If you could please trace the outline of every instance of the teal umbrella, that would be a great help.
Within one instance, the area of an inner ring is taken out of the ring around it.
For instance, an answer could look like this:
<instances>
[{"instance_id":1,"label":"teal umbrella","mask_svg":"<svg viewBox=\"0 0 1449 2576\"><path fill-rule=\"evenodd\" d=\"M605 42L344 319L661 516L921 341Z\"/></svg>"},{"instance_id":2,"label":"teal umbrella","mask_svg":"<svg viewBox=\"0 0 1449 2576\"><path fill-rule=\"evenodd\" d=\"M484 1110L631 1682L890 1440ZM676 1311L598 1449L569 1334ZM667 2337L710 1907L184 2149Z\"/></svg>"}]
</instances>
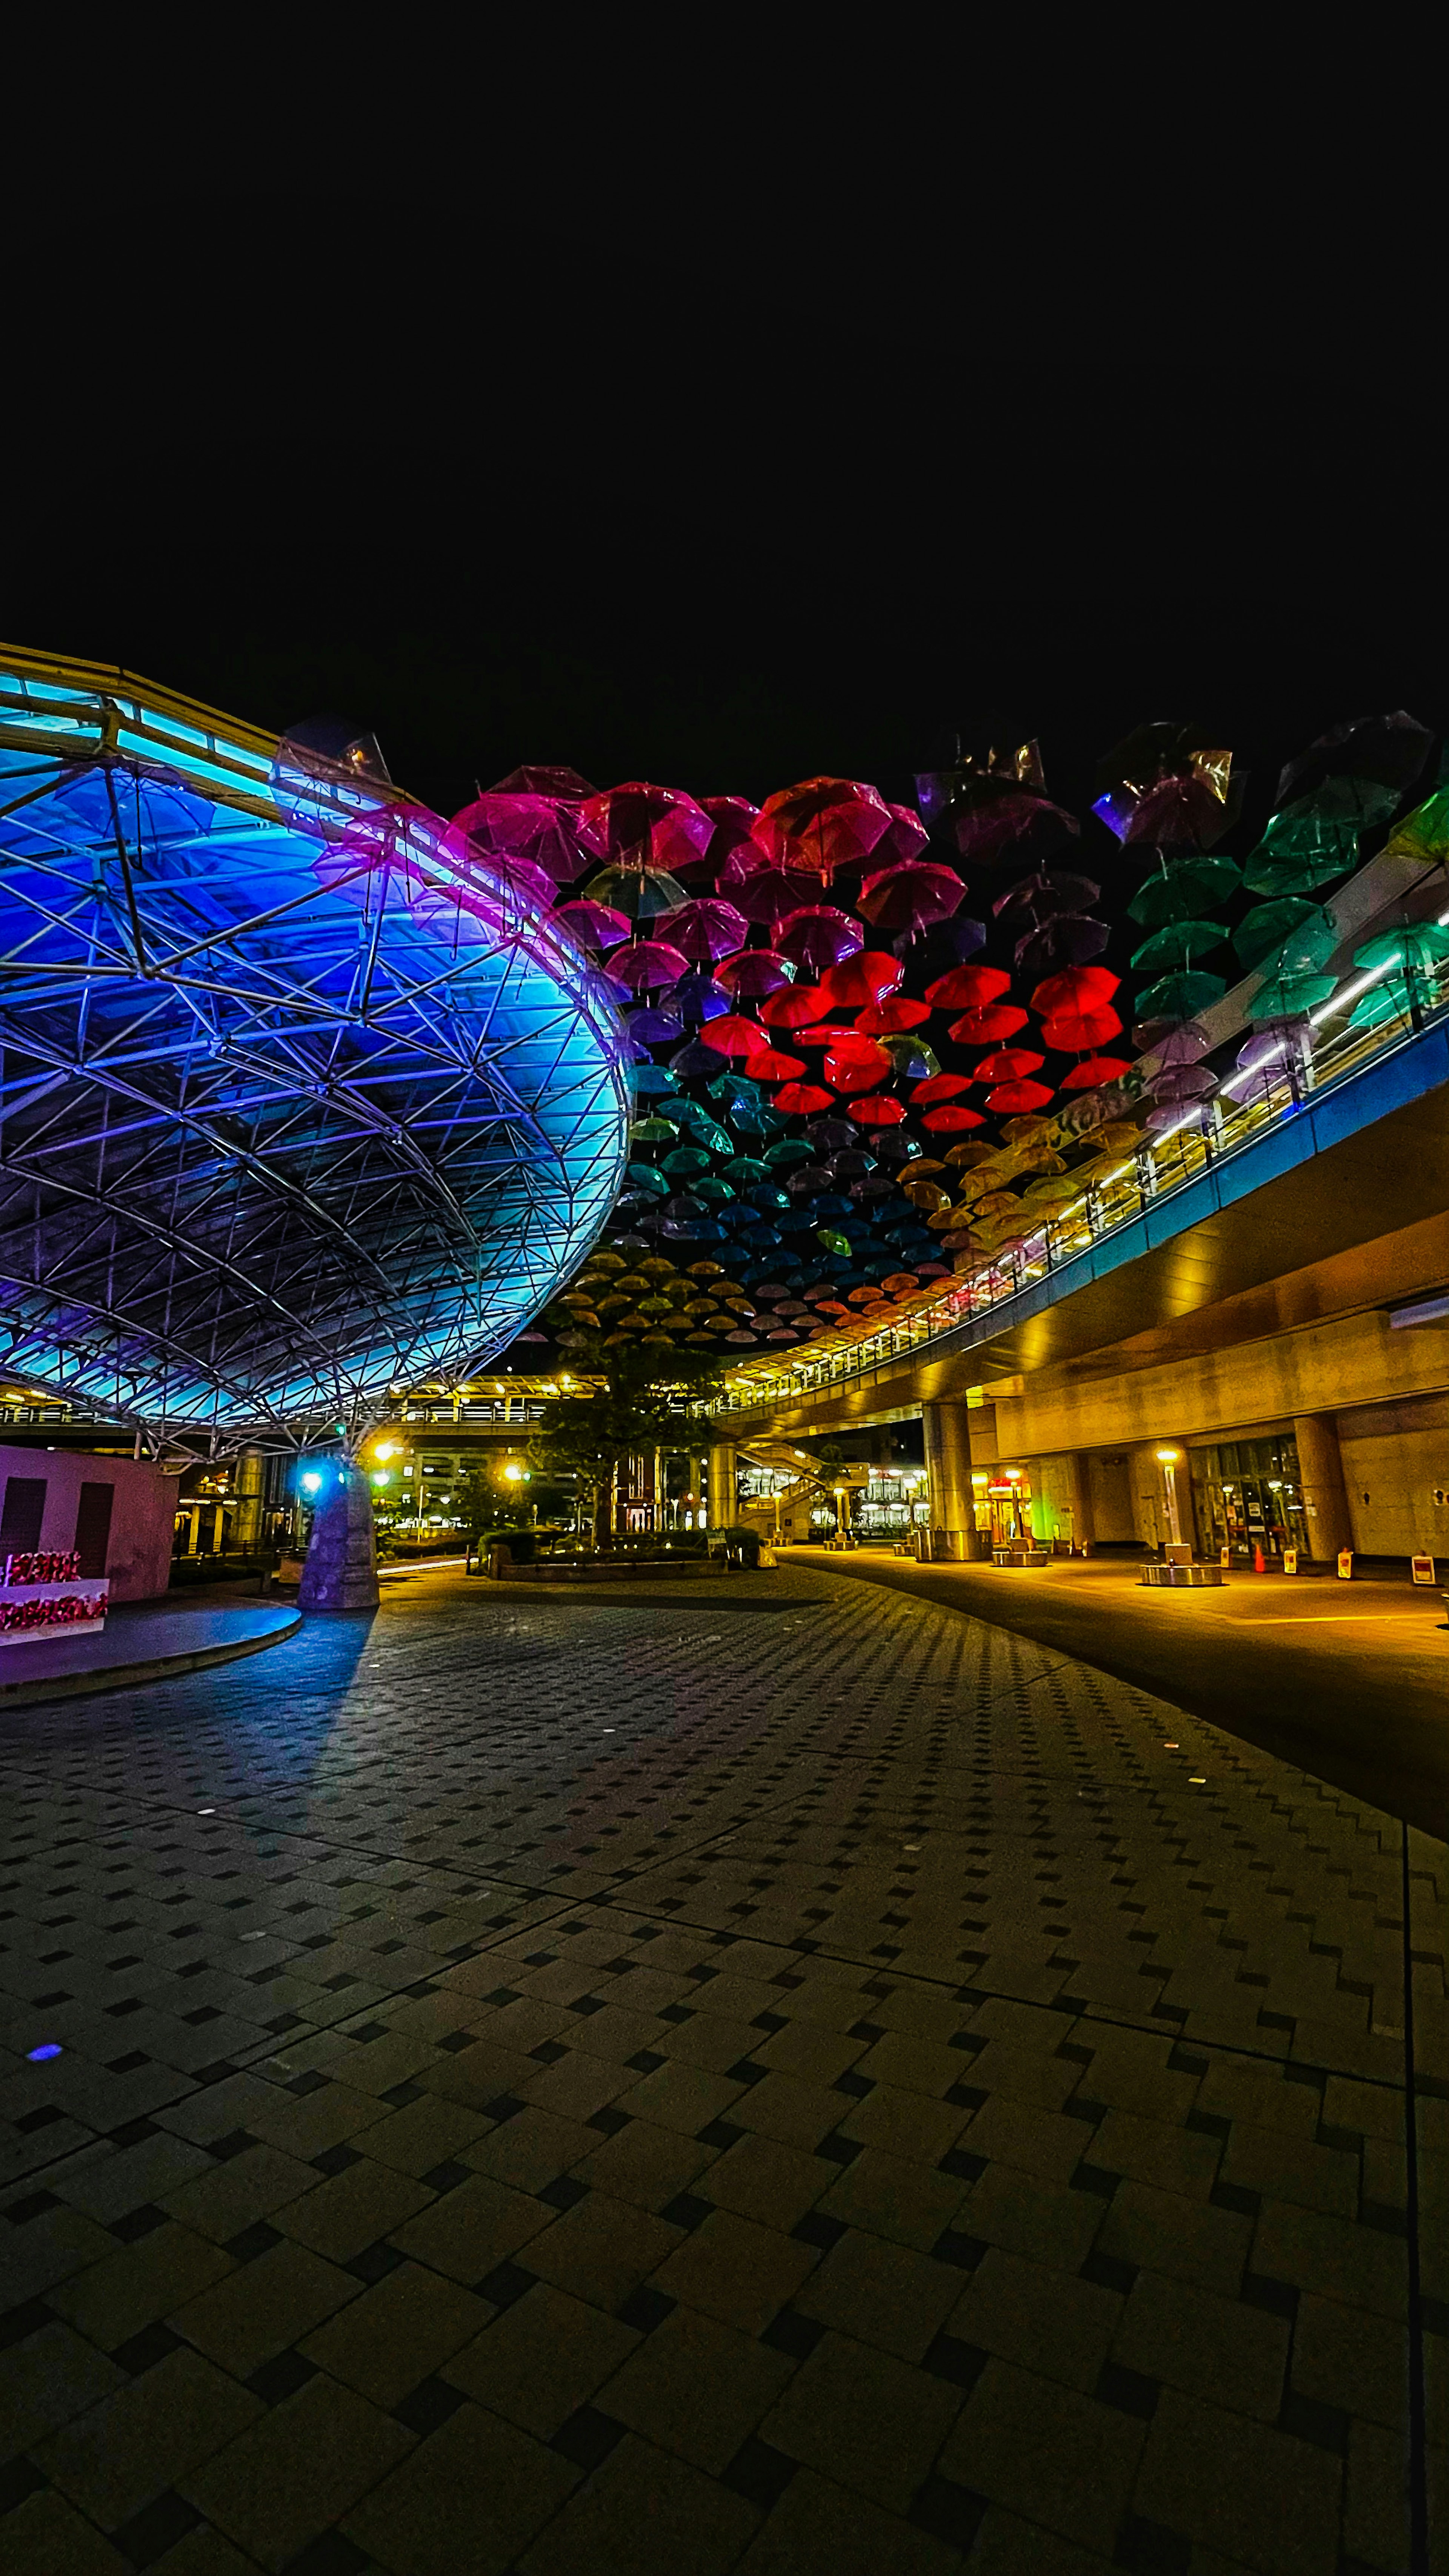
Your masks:
<instances>
[{"instance_id":1,"label":"teal umbrella","mask_svg":"<svg viewBox=\"0 0 1449 2576\"><path fill-rule=\"evenodd\" d=\"M1233 943L1246 970L1260 969L1268 974L1312 972L1324 964L1338 943L1339 931L1325 908L1296 897L1289 897L1255 907L1236 928Z\"/></svg>"},{"instance_id":2,"label":"teal umbrella","mask_svg":"<svg viewBox=\"0 0 1449 2576\"><path fill-rule=\"evenodd\" d=\"M1230 858L1195 855L1164 863L1159 871L1146 877L1127 909L1129 916L1147 928L1182 922L1228 900L1239 885L1241 870Z\"/></svg>"},{"instance_id":3,"label":"teal umbrella","mask_svg":"<svg viewBox=\"0 0 1449 2576\"><path fill-rule=\"evenodd\" d=\"M1262 985L1249 1006L1247 1016L1254 1023L1265 1021L1300 1017L1314 1010L1331 997L1335 988L1335 977L1309 974L1293 974L1271 979Z\"/></svg>"},{"instance_id":4,"label":"teal umbrella","mask_svg":"<svg viewBox=\"0 0 1449 2576\"><path fill-rule=\"evenodd\" d=\"M1224 977L1207 973L1184 971L1167 975L1136 995L1135 1017L1144 1022L1165 1021L1176 1023L1189 1019L1221 998L1227 989Z\"/></svg>"},{"instance_id":5,"label":"teal umbrella","mask_svg":"<svg viewBox=\"0 0 1449 2576\"><path fill-rule=\"evenodd\" d=\"M1401 974L1386 977L1361 995L1346 1025L1351 1030L1373 1029L1395 1018L1410 1023L1415 1005L1421 997Z\"/></svg>"},{"instance_id":6,"label":"teal umbrella","mask_svg":"<svg viewBox=\"0 0 1449 2576\"><path fill-rule=\"evenodd\" d=\"M1221 923L1199 918L1189 918L1171 922L1159 930L1136 950L1131 959L1132 970L1143 971L1191 965L1194 958L1222 944L1228 935Z\"/></svg>"},{"instance_id":7,"label":"teal umbrella","mask_svg":"<svg viewBox=\"0 0 1449 2576\"><path fill-rule=\"evenodd\" d=\"M1354 951L1354 969L1367 972L1403 964L1410 973L1430 974L1449 957L1449 926L1432 922L1405 927L1380 934Z\"/></svg>"},{"instance_id":8,"label":"teal umbrella","mask_svg":"<svg viewBox=\"0 0 1449 2576\"><path fill-rule=\"evenodd\" d=\"M1367 778L1333 775L1307 796L1295 800L1275 814L1243 870L1247 890L1265 894L1309 892L1357 865L1361 833L1392 815L1402 791Z\"/></svg>"}]
</instances>

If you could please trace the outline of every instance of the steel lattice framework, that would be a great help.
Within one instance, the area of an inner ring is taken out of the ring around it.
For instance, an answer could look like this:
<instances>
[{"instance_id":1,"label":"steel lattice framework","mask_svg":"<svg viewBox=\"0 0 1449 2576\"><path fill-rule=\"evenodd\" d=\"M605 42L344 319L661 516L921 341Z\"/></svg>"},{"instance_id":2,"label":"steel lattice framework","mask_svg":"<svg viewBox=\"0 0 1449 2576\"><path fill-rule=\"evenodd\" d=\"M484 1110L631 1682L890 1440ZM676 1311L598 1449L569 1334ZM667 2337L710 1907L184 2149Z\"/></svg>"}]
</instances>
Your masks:
<instances>
[{"instance_id":1,"label":"steel lattice framework","mask_svg":"<svg viewBox=\"0 0 1449 2576\"><path fill-rule=\"evenodd\" d=\"M374 781L296 777L276 742L119 672L0 651L0 1367L151 1431L302 1438L323 1416L355 1424L405 1371L445 1375L486 1364L576 1267L603 1225L621 1180L627 1140L626 1049L614 1003L566 932L436 820Z\"/></svg>"}]
</instances>

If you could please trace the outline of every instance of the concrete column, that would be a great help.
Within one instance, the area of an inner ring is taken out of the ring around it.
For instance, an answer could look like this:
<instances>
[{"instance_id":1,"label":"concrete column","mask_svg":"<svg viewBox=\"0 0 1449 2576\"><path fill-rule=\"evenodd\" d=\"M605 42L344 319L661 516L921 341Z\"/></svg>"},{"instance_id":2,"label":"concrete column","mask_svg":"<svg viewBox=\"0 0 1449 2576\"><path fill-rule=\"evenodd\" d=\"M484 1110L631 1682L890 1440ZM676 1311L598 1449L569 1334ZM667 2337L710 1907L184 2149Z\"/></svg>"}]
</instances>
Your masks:
<instances>
[{"instance_id":1,"label":"concrete column","mask_svg":"<svg viewBox=\"0 0 1449 2576\"><path fill-rule=\"evenodd\" d=\"M1295 1417L1293 1425L1298 1454L1301 1487L1310 1536L1310 1551L1315 1558L1333 1560L1341 1549L1353 1548L1354 1540L1345 1487L1336 1420L1332 1413Z\"/></svg>"},{"instance_id":2,"label":"concrete column","mask_svg":"<svg viewBox=\"0 0 1449 2576\"><path fill-rule=\"evenodd\" d=\"M737 1453L734 1444L723 1443L711 1447L709 1454L709 1526L736 1526L738 1517L737 1496Z\"/></svg>"},{"instance_id":3,"label":"concrete column","mask_svg":"<svg viewBox=\"0 0 1449 2576\"><path fill-rule=\"evenodd\" d=\"M1083 1453L1070 1453L1064 1460L1067 1491L1071 1512L1071 1536L1076 1547L1095 1544L1096 1533L1093 1512L1088 1458Z\"/></svg>"},{"instance_id":4,"label":"concrete column","mask_svg":"<svg viewBox=\"0 0 1449 2576\"><path fill-rule=\"evenodd\" d=\"M365 1475L349 1467L331 1475L318 1499L298 1594L299 1608L306 1613L375 1610L379 1604L371 1489Z\"/></svg>"},{"instance_id":5,"label":"concrete column","mask_svg":"<svg viewBox=\"0 0 1449 2576\"><path fill-rule=\"evenodd\" d=\"M971 1443L968 1407L961 1404L932 1402L923 1404L922 1411L932 1527L946 1530L953 1556L972 1557L978 1554L971 1470Z\"/></svg>"}]
</instances>

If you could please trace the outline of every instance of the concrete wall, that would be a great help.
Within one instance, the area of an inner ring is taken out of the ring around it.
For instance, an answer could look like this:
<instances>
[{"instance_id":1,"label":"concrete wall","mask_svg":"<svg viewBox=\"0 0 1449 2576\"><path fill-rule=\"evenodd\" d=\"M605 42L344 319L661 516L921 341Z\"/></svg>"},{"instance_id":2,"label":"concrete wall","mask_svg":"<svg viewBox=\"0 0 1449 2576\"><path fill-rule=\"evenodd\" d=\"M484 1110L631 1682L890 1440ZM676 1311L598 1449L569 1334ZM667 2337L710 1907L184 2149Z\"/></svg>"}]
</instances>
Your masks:
<instances>
[{"instance_id":1,"label":"concrete wall","mask_svg":"<svg viewBox=\"0 0 1449 2576\"><path fill-rule=\"evenodd\" d=\"M113 1602L147 1600L165 1593L169 1582L172 1544L179 1479L145 1463L81 1452L0 1445L0 1513L10 1478L46 1481L39 1546L46 1551L69 1552L73 1547L82 1484L107 1484L115 1488L106 1564Z\"/></svg>"},{"instance_id":2,"label":"concrete wall","mask_svg":"<svg viewBox=\"0 0 1449 2576\"><path fill-rule=\"evenodd\" d=\"M1362 1553L1377 1555L1430 1554L1449 1557L1449 1394L1369 1408L1338 1417L1338 1430L1354 1545Z\"/></svg>"}]
</instances>

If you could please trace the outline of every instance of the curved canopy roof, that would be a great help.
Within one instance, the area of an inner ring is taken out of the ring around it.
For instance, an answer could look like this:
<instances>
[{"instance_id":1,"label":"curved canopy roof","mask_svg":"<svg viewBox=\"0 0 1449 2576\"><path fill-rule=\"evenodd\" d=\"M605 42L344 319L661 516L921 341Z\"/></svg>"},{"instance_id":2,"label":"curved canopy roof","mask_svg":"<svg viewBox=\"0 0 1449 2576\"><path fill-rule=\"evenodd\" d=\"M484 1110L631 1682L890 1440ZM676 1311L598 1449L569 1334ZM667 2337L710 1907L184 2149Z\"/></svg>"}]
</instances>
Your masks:
<instances>
[{"instance_id":1,"label":"curved canopy roof","mask_svg":"<svg viewBox=\"0 0 1449 2576\"><path fill-rule=\"evenodd\" d=\"M286 758L285 746L124 674L0 649L0 1359L8 1370L123 1419L157 1427L302 1434L324 1416L353 1421L400 1376L476 1369L512 1339L589 1250L618 1192L626 1152L625 1044L615 1003L563 925L376 777Z\"/></svg>"}]
</instances>

